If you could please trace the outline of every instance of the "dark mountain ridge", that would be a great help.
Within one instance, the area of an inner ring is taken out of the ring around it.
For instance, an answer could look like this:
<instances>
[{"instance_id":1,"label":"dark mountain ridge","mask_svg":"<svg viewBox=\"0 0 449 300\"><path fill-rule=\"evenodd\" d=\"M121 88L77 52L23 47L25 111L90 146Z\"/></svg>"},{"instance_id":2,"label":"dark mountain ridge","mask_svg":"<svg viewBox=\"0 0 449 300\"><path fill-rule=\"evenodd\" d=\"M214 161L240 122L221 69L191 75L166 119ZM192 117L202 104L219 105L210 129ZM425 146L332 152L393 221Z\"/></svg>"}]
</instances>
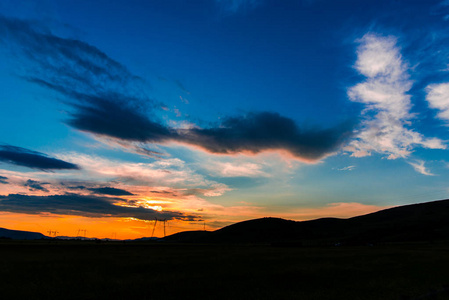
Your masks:
<instances>
[{"instance_id":1,"label":"dark mountain ridge","mask_svg":"<svg viewBox=\"0 0 449 300\"><path fill-rule=\"evenodd\" d=\"M430 202L395 207L364 215L346 219L332 218L324 218L306 221L294 221L277 218L263 218L245 221L230 225L215 231L192 234L192 232L181 232L163 239L169 241L207 243L263 243L300 245L353 244L366 244L392 242L423 241L449 240L449 200L439 200Z\"/></svg>"}]
</instances>

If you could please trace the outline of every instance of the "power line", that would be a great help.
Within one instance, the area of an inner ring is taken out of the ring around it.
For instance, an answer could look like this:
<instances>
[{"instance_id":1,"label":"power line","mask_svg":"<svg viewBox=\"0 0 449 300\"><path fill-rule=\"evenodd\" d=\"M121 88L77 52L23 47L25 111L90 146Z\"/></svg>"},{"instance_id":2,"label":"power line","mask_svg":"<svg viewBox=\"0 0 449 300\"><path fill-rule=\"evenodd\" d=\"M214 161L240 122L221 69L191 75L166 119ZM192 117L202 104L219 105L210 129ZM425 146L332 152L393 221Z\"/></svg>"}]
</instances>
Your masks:
<instances>
[{"instance_id":1,"label":"power line","mask_svg":"<svg viewBox=\"0 0 449 300\"><path fill-rule=\"evenodd\" d=\"M50 237L56 237L59 232L56 230L52 231L51 229L46 232L48 233Z\"/></svg>"}]
</instances>

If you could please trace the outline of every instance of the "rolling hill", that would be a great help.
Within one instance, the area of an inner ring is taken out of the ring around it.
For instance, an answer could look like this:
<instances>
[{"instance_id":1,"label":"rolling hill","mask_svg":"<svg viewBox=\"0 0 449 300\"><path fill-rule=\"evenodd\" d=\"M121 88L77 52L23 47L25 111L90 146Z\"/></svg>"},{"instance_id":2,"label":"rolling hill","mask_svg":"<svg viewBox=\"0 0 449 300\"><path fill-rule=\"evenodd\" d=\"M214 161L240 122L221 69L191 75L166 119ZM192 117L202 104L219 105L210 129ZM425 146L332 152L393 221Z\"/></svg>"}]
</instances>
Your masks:
<instances>
[{"instance_id":1,"label":"rolling hill","mask_svg":"<svg viewBox=\"0 0 449 300\"><path fill-rule=\"evenodd\" d=\"M365 244L397 242L449 240L449 200L440 200L424 203L401 206L347 219L329 218L298 222L276 218L264 218L245 221L234 224L212 232L182 232L166 237L164 241L179 242L206 243L270 243L276 245L317 245L340 244Z\"/></svg>"},{"instance_id":2,"label":"rolling hill","mask_svg":"<svg viewBox=\"0 0 449 300\"><path fill-rule=\"evenodd\" d=\"M50 238L40 233L34 232L23 231L15 230L11 230L3 228L0 228L0 238L4 238L18 240L30 240L43 239L47 239Z\"/></svg>"}]
</instances>

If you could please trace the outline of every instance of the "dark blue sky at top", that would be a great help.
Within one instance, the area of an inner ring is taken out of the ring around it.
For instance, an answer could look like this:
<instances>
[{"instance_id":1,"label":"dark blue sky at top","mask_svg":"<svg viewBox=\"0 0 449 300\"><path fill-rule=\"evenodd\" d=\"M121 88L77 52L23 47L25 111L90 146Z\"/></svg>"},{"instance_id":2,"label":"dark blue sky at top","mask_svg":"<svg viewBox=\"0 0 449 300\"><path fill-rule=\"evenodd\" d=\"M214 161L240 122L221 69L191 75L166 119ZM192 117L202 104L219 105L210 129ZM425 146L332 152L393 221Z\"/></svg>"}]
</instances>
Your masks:
<instances>
[{"instance_id":1,"label":"dark blue sky at top","mask_svg":"<svg viewBox=\"0 0 449 300\"><path fill-rule=\"evenodd\" d=\"M347 101L346 88L360 79L351 67L356 59L354 39L371 30L407 37L406 42L413 46L414 39L424 38L424 31L441 25L439 1L260 1L255 5L242 5L236 12L228 8L229 4L206 1L70 1L58 2L44 1L40 4L29 5L27 9L9 8L10 12L24 18L38 19L42 15L44 22L51 23L53 33L83 40L97 47L114 59L124 64L134 73L147 79L150 92L158 101L176 106L196 122L216 121L218 117L255 111L274 111L300 122L315 126L329 126L345 120L357 118L361 107ZM193 105L182 105L177 94L187 99ZM412 60L415 48L407 49L412 55L403 55ZM159 87L166 85L168 79L172 85L163 90ZM179 89L173 94L170 89Z\"/></svg>"},{"instance_id":2,"label":"dark blue sky at top","mask_svg":"<svg viewBox=\"0 0 449 300\"><path fill-rule=\"evenodd\" d=\"M67 11L61 10L61 18L74 20L74 24L89 30L85 38L116 59L122 62L138 74L150 75L150 85L157 87L159 83L157 78L162 77L179 82L192 94L183 96L191 101L193 109L185 108L186 112L198 118L215 121L218 109L223 115L240 111L275 111L292 118L316 123L340 121L352 113L346 99L345 82L353 73L345 62L350 63L353 53L349 56L342 50L349 45L341 44L341 38L352 22L359 12L371 11L361 7L348 16L348 10L341 11L330 8L323 10L318 6L284 2L280 5L261 4L253 9L248 9L232 14L211 1L194 2L166 1L113 4L99 1L94 3L87 2L74 8L67 4ZM335 29L335 23L347 23L346 28ZM175 102L179 99L159 99L164 102Z\"/></svg>"}]
</instances>

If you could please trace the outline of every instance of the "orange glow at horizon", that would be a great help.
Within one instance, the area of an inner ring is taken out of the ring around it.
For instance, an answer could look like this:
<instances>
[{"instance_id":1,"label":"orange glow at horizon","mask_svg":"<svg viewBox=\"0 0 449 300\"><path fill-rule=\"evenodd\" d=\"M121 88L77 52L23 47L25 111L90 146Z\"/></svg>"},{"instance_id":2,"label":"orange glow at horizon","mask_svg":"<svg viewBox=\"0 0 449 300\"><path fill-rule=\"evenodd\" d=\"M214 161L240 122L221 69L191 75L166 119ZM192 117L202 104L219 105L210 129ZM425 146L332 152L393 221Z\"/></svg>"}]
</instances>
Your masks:
<instances>
[{"instance_id":1,"label":"orange glow at horizon","mask_svg":"<svg viewBox=\"0 0 449 300\"><path fill-rule=\"evenodd\" d=\"M154 221L146 221L133 218L115 218L111 217L99 218L94 218L78 216L72 216L49 214L41 214L35 215L4 212L0 212L0 227L12 230L17 230L37 232L49 236L48 231L58 231L57 236L65 236L76 237L77 235L84 236L84 233L80 234L78 230L86 230L86 237L94 238L134 239L144 237L151 237L154 225ZM174 220L166 221L165 227L166 235L170 235L181 231L192 230L203 230L203 223ZM163 237L164 233L163 222L157 222L154 232L154 237ZM210 230L210 226L206 229Z\"/></svg>"},{"instance_id":2,"label":"orange glow at horizon","mask_svg":"<svg viewBox=\"0 0 449 300\"><path fill-rule=\"evenodd\" d=\"M28 214L4 212L0 212L0 226L6 229L39 232L49 237L48 231L58 231L57 235L75 237L79 234L79 230L86 230L86 237L96 238L133 239L144 237L151 237L154 229L154 237L164 237L164 224L160 221L156 222L152 220L143 220L132 218L94 217L59 215L46 213L38 214ZM384 207L354 203L334 203L318 208L306 208L274 213L264 209L257 211L248 210L243 214L235 213L235 208L228 211L209 211L210 215L205 217L205 221L196 221L170 220L165 223L165 235L169 235L184 231L205 229L211 231L241 221L269 216L290 219L299 221L327 217L345 218L375 212L389 207Z\"/></svg>"}]
</instances>

